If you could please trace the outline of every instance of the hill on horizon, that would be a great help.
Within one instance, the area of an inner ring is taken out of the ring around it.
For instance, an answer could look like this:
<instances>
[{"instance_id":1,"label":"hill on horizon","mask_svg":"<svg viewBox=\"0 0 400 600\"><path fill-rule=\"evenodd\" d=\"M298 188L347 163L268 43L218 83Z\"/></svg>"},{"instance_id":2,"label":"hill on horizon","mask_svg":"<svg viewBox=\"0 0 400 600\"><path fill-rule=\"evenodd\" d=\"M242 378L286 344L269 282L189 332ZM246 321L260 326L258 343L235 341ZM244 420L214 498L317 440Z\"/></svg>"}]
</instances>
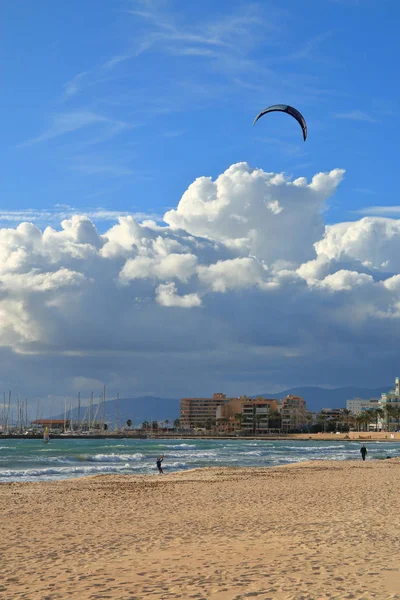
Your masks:
<instances>
[{"instance_id":1,"label":"hill on horizon","mask_svg":"<svg viewBox=\"0 0 400 600\"><path fill-rule=\"evenodd\" d=\"M347 399L358 398L366 399L379 398L382 393L388 390L390 386L385 386L377 388L364 388L352 386L329 389L316 386L300 386L273 393L263 393L251 396L253 398L260 396L281 399L290 394L300 396L305 399L308 411L318 412L323 408L345 408ZM134 398L120 398L118 402L118 423L121 428L129 418L136 427L144 421L163 421L168 420L170 424L180 415L180 399L168 398L153 396L142 396ZM105 402L105 422L113 429L116 423L116 416L117 400L113 399ZM82 420L88 411L88 406L81 406L80 419ZM75 406L72 411L73 420L78 420L78 410ZM92 410L92 419L98 409L98 404L94 404ZM63 414L53 418L64 418ZM67 415L69 419L69 410Z\"/></svg>"}]
</instances>

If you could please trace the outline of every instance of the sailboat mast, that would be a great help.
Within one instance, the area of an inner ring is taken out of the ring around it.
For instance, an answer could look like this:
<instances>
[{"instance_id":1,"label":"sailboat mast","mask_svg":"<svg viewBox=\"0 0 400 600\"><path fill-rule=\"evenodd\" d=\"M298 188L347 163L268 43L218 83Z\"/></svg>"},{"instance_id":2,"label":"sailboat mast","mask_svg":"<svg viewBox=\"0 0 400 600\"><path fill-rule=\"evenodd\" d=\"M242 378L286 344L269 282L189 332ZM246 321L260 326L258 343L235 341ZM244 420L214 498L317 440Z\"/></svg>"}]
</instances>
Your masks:
<instances>
[{"instance_id":1,"label":"sailboat mast","mask_svg":"<svg viewBox=\"0 0 400 600\"><path fill-rule=\"evenodd\" d=\"M7 433L8 433L10 425L10 423L12 423L11 404L11 390L9 390L8 404L7 417ZM10 418L11 416L11 420Z\"/></svg>"},{"instance_id":2,"label":"sailboat mast","mask_svg":"<svg viewBox=\"0 0 400 600\"><path fill-rule=\"evenodd\" d=\"M53 425L52 421L53 417L53 397L51 403L51 408L50 425L50 429L52 429L52 425Z\"/></svg>"},{"instance_id":3,"label":"sailboat mast","mask_svg":"<svg viewBox=\"0 0 400 600\"><path fill-rule=\"evenodd\" d=\"M105 412L106 394L106 385L104 385L103 390L103 394L102 413L102 430L104 433L105 427Z\"/></svg>"},{"instance_id":4,"label":"sailboat mast","mask_svg":"<svg viewBox=\"0 0 400 600\"><path fill-rule=\"evenodd\" d=\"M116 429L118 432L119 426L118 420L119 416L118 414L119 406L119 393L117 393L116 402Z\"/></svg>"},{"instance_id":5,"label":"sailboat mast","mask_svg":"<svg viewBox=\"0 0 400 600\"><path fill-rule=\"evenodd\" d=\"M21 434L21 418L20 403L20 399L18 395L17 398L17 429Z\"/></svg>"},{"instance_id":6,"label":"sailboat mast","mask_svg":"<svg viewBox=\"0 0 400 600\"><path fill-rule=\"evenodd\" d=\"M72 403L72 399L71 397L70 404L70 418L69 429L71 432L72 434L73 430L73 414Z\"/></svg>"},{"instance_id":7,"label":"sailboat mast","mask_svg":"<svg viewBox=\"0 0 400 600\"><path fill-rule=\"evenodd\" d=\"M89 402L89 432L91 431L92 421L91 422L92 416L93 396L93 392L91 392L91 394Z\"/></svg>"}]
</instances>

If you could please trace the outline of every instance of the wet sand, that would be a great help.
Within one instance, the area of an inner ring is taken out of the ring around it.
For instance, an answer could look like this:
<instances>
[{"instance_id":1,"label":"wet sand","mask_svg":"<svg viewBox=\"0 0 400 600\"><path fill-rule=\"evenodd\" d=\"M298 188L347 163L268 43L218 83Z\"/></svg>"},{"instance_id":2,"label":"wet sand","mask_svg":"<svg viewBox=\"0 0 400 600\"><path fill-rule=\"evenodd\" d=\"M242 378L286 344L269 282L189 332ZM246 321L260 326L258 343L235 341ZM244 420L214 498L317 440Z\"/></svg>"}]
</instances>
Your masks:
<instances>
[{"instance_id":1,"label":"wet sand","mask_svg":"<svg viewBox=\"0 0 400 600\"><path fill-rule=\"evenodd\" d=\"M237 600L251 597L262 600L383 599L400 599L400 460L354 462L316 461L275 468L212 468L150 476L99 476L49 483L13 483L0 485L1 534L0 539L0 596L1 600L106 599L130 600L157 599Z\"/></svg>"}]
</instances>

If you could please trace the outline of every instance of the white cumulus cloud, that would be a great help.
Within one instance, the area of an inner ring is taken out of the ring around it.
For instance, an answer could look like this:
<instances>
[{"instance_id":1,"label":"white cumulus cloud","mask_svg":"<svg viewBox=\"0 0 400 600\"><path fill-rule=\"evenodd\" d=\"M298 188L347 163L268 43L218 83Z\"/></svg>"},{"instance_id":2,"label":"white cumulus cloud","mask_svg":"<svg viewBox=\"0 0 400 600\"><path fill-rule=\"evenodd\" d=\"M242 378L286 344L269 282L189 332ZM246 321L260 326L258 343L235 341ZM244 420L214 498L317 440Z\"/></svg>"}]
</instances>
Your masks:
<instances>
[{"instance_id":1,"label":"white cumulus cloud","mask_svg":"<svg viewBox=\"0 0 400 600\"><path fill-rule=\"evenodd\" d=\"M304 177L293 181L281 173L270 173L239 162L214 179L202 176L189 186L175 208L165 214L163 226L149 219L140 223L131 216L120 216L117 223L101 234L88 216L74 215L63 220L59 228L47 227L43 230L28 222L0 230L0 359L3 365L3 386L16 388L23 395L75 392L80 381L84 389L93 382L106 382L122 394L154 393L159 395L204 394L221 389L231 394L266 392L279 385L360 383L366 377L370 385L381 385L380 373L391 379L398 360L397 343L400 332L400 220L367 216L355 222L324 226L323 215L325 204L345 176L341 169L316 174L309 183Z\"/></svg>"},{"instance_id":2,"label":"white cumulus cloud","mask_svg":"<svg viewBox=\"0 0 400 600\"><path fill-rule=\"evenodd\" d=\"M240 240L241 245L247 252L270 263L279 259L294 260L301 263L313 257L314 251L312 244L322 237L324 230L324 225L321 213L325 200L332 194L343 177L344 171L339 169L315 175L309 185L304 179L293 181L281 174L268 173L260 169L252 169L244 162L232 166L214 181L207 177L198 178L183 195L176 209L167 212L163 219L174 229L182 229L195 235L211 237L231 245L236 240ZM281 235L286 231L288 235Z\"/></svg>"}]
</instances>

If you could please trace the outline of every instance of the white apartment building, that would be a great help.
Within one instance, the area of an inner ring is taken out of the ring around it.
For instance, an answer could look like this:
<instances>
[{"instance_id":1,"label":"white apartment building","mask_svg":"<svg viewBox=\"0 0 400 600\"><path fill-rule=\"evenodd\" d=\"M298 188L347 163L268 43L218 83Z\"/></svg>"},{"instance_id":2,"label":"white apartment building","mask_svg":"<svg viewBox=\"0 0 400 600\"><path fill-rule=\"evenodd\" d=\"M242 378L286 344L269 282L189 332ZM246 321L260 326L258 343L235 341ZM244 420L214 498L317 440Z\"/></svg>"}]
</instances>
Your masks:
<instances>
[{"instance_id":1,"label":"white apartment building","mask_svg":"<svg viewBox=\"0 0 400 600\"><path fill-rule=\"evenodd\" d=\"M395 388L386 393L382 393L380 403L382 408L386 408L385 407L387 403L393 403L397 406L400 406L400 379L398 376L395 380Z\"/></svg>"},{"instance_id":2,"label":"white apartment building","mask_svg":"<svg viewBox=\"0 0 400 600\"><path fill-rule=\"evenodd\" d=\"M381 404L379 399L367 399L356 398L352 399L346 400L346 409L350 411L354 415L358 415L364 411L367 410L381 408Z\"/></svg>"}]
</instances>

